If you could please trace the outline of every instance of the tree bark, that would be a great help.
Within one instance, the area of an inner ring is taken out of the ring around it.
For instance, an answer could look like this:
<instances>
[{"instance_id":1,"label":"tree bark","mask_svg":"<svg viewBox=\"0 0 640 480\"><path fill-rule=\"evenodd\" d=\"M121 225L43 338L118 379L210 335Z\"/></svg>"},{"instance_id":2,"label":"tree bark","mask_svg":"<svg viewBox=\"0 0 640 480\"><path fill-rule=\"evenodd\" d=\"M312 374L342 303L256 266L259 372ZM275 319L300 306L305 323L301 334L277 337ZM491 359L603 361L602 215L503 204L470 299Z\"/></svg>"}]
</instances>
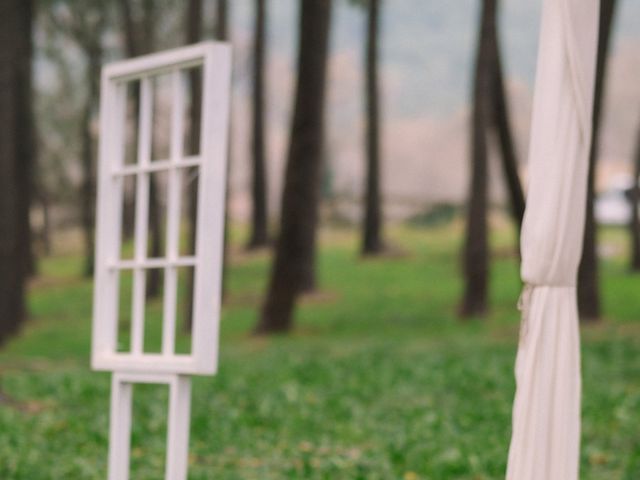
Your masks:
<instances>
[{"instance_id":1,"label":"tree bark","mask_svg":"<svg viewBox=\"0 0 640 480\"><path fill-rule=\"evenodd\" d=\"M630 222L631 250L631 264L630 266L632 271L640 271L640 220L639 216L640 188L638 182L640 175L640 129L637 138L633 172L633 183L630 192L631 215Z\"/></svg>"},{"instance_id":2,"label":"tree bark","mask_svg":"<svg viewBox=\"0 0 640 480\"><path fill-rule=\"evenodd\" d=\"M120 11L124 28L125 47L128 57L134 57L138 55L137 50L138 47L136 39L136 27L129 0L119 0Z\"/></svg>"},{"instance_id":3,"label":"tree bark","mask_svg":"<svg viewBox=\"0 0 640 480\"><path fill-rule=\"evenodd\" d=\"M264 70L266 34L266 0L256 0L254 52L253 116L252 167L252 212L251 233L247 248L252 249L260 248L267 245L269 240L268 233L267 182L265 151L265 128L264 124L265 108L265 85Z\"/></svg>"},{"instance_id":4,"label":"tree bark","mask_svg":"<svg viewBox=\"0 0 640 480\"><path fill-rule=\"evenodd\" d=\"M162 256L163 244L163 238L162 217L157 182L153 175L149 174L149 227L151 244L150 245L150 257L157 258ZM151 269L147 271L146 294L147 298L156 298L160 295L162 287L162 271L159 269Z\"/></svg>"},{"instance_id":5,"label":"tree bark","mask_svg":"<svg viewBox=\"0 0 640 480\"><path fill-rule=\"evenodd\" d=\"M225 208L223 249L221 294L223 306L226 301L228 292L227 287L227 280L229 252L229 180L231 167L230 163L226 171L225 188ZM215 38L220 41L230 41L229 22L229 8L227 0L217 0L216 8ZM229 127L229 137L227 157L229 163L231 162L232 154L232 112L230 112Z\"/></svg>"},{"instance_id":6,"label":"tree bark","mask_svg":"<svg viewBox=\"0 0 640 480\"><path fill-rule=\"evenodd\" d=\"M89 277L93 274L94 268L94 217L93 213L94 199L94 185L93 176L94 172L93 163L93 140L91 130L91 121L93 110L93 87L90 86L83 110L82 119L80 126L81 144L81 154L82 176L80 210L81 208L81 221L83 232L85 258L83 271L85 276ZM92 77L92 72L93 66L87 66L87 78L89 85L93 84Z\"/></svg>"},{"instance_id":7,"label":"tree bark","mask_svg":"<svg viewBox=\"0 0 640 480\"><path fill-rule=\"evenodd\" d=\"M136 28L130 2L129 0L119 0L119 9L124 31L124 49L128 57L134 57L138 55L137 51L138 47L135 34ZM135 192L131 196L125 195L123 201L123 219L122 232L123 240L130 240L133 238L135 226ZM138 119L139 113L139 96L140 98L139 88L134 89L134 118Z\"/></svg>"},{"instance_id":8,"label":"tree bark","mask_svg":"<svg viewBox=\"0 0 640 480\"><path fill-rule=\"evenodd\" d=\"M218 0L216 7L216 15L215 38L220 41L229 41L229 34L228 21L229 15L228 0Z\"/></svg>"},{"instance_id":9,"label":"tree bark","mask_svg":"<svg viewBox=\"0 0 640 480\"><path fill-rule=\"evenodd\" d=\"M491 92L491 54L497 50L491 43L496 38L491 34L495 30L496 8L496 0L484 0L478 42L478 48L476 61L473 99L472 126L471 176L470 191L467 209L467 220L466 239L463 254L463 264L465 287L463 298L460 308L460 316L465 317L481 316L486 313L487 307L489 251L487 222L488 206L488 168L487 127L491 121L489 99L487 92Z\"/></svg>"},{"instance_id":10,"label":"tree bark","mask_svg":"<svg viewBox=\"0 0 640 480\"><path fill-rule=\"evenodd\" d=\"M25 169L23 164L31 165L33 152L25 142L30 142L33 134L31 107L31 91L32 31L33 5L30 0L7 0L0 3L0 122L2 126L0 130L0 343L16 332L26 316L25 297L26 260L24 226L28 224L28 192L20 191L26 182L30 182L28 175L31 169Z\"/></svg>"},{"instance_id":11,"label":"tree bark","mask_svg":"<svg viewBox=\"0 0 640 480\"><path fill-rule=\"evenodd\" d=\"M599 320L601 314L598 272L596 226L594 215L595 186L596 166L599 150L601 115L606 78L611 28L616 4L616 0L602 0L601 5L595 86L592 125L592 138L589 159L589 166L586 213L582 255L578 273L578 306L581 320L585 322L593 322Z\"/></svg>"},{"instance_id":12,"label":"tree bark","mask_svg":"<svg viewBox=\"0 0 640 480\"><path fill-rule=\"evenodd\" d=\"M39 198L43 220L42 230L41 235L44 255L49 256L52 251L51 229L50 206L50 202L48 194L44 192L40 192Z\"/></svg>"},{"instance_id":13,"label":"tree bark","mask_svg":"<svg viewBox=\"0 0 640 480\"><path fill-rule=\"evenodd\" d=\"M363 235L362 254L367 255L373 255L381 252L384 248L381 231L382 227L382 220L380 186L380 136L379 97L380 93L378 77L378 64L379 22L380 0L368 0L368 25L367 42L365 56L366 88L367 129L366 136L367 170L365 200L365 211L363 227Z\"/></svg>"},{"instance_id":14,"label":"tree bark","mask_svg":"<svg viewBox=\"0 0 640 480\"><path fill-rule=\"evenodd\" d=\"M510 125L509 112L503 72L501 56L497 31L497 17L493 23L494 29L492 33L493 38L491 43L495 49L493 53L493 86L492 90L494 122L501 152L502 167L510 200L510 207L513 220L517 227L519 233L521 229L525 208L525 199L519 176L516 150Z\"/></svg>"},{"instance_id":15,"label":"tree bark","mask_svg":"<svg viewBox=\"0 0 640 480\"><path fill-rule=\"evenodd\" d=\"M302 0L300 8L298 74L294 112L283 194L280 231L266 299L255 332L263 334L290 330L293 324L293 311L296 300L313 272L320 189L320 177L324 131L323 124L331 0Z\"/></svg>"},{"instance_id":16,"label":"tree bark","mask_svg":"<svg viewBox=\"0 0 640 480\"><path fill-rule=\"evenodd\" d=\"M133 14L129 0L120 0L120 10L123 24L126 50L129 57L134 57L154 52L155 46L155 30L156 10L154 0L142 0L142 18L136 18ZM149 220L151 257L157 257L161 255L163 247L163 231L161 223L161 212L157 181L152 174L149 174ZM146 284L146 297L155 298L160 295L162 278L161 271L157 269L150 269L148 273ZM140 89L135 91L135 116L139 116Z\"/></svg>"},{"instance_id":17,"label":"tree bark","mask_svg":"<svg viewBox=\"0 0 640 480\"><path fill-rule=\"evenodd\" d=\"M89 277L93 274L94 266L94 231L95 215L94 211L95 205L95 167L96 141L90 126L99 101L99 84L102 59L102 47L98 38L95 43L83 45L87 62L86 78L88 90L82 117L81 127L81 163L82 167L81 204L81 217L84 234L85 250L85 258L84 275Z\"/></svg>"},{"instance_id":18,"label":"tree bark","mask_svg":"<svg viewBox=\"0 0 640 480\"><path fill-rule=\"evenodd\" d=\"M200 136L201 116L200 107L202 91L202 83L201 76L192 71L189 79L192 93L192 100L190 114L190 128L189 147L191 152L199 152L200 144ZM200 41L202 34L202 0L189 0L187 5L186 26L186 35L187 45ZM195 253L196 237L198 177L196 177L188 199L188 216L187 241L191 252ZM188 275L187 280L185 302L185 321L183 328L186 332L190 332L192 328L193 316L193 305L194 275Z\"/></svg>"},{"instance_id":19,"label":"tree bark","mask_svg":"<svg viewBox=\"0 0 640 480\"><path fill-rule=\"evenodd\" d=\"M32 28L30 23L34 13L32 4L28 1L29 19L23 18L22 28L30 33L21 37L20 53L27 59L22 65L20 73L21 78L18 83L16 93L22 106L17 112L19 116L17 120L19 126L18 153L18 158L22 160L18 164L18 182L20 190L18 209L20 222L20 257L23 261L23 266L26 276L30 277L36 273L36 260L33 245L33 238L30 219L30 212L33 201L34 185L34 169L37 156L36 147L35 124L33 116L32 101L33 95L32 88L31 61L33 54Z\"/></svg>"}]
</instances>

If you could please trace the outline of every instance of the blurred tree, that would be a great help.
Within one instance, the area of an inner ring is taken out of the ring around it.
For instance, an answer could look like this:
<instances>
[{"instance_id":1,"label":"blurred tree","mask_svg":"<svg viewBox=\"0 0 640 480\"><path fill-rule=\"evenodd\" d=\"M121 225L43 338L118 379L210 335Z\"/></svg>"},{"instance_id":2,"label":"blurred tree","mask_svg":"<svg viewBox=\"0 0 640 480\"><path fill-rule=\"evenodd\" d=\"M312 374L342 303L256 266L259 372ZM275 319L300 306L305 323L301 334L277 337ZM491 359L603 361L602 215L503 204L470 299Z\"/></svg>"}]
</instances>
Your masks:
<instances>
[{"instance_id":1,"label":"blurred tree","mask_svg":"<svg viewBox=\"0 0 640 480\"><path fill-rule=\"evenodd\" d=\"M86 96L81 115L82 120L80 126L82 181L80 194L81 222L84 234L85 252L86 256L85 260L84 275L89 276L93 274L94 240L95 172L96 136L92 126L98 108L100 74L104 51L103 40L107 27L110 10L110 3L97 0L51 0L50 5L50 18L60 32L64 32L76 45L84 55L85 71Z\"/></svg>"},{"instance_id":2,"label":"blurred tree","mask_svg":"<svg viewBox=\"0 0 640 480\"><path fill-rule=\"evenodd\" d=\"M189 146L189 151L193 154L200 151L200 136L201 114L200 107L202 92L202 80L197 71L192 71L189 80L191 91L191 102L189 115L190 119L189 136L188 140ZM202 0L189 0L187 4L186 19L186 44L198 43L202 39L203 22L203 5ZM194 179L193 188L189 189L188 208L188 219L187 240L191 252L195 252L196 238L197 200L198 181ZM192 321L194 278L190 274L187 279L187 285L185 297L185 321L183 327L185 331L191 331ZM190 177L197 172L191 172Z\"/></svg>"},{"instance_id":3,"label":"blurred tree","mask_svg":"<svg viewBox=\"0 0 640 480\"><path fill-rule=\"evenodd\" d=\"M157 20L157 2L153 0L143 0L139 1L125 0L119 0L120 12L124 29L125 45L125 49L128 57L133 57L154 52L155 44L155 27ZM139 7L138 11L134 11L135 7Z\"/></svg>"},{"instance_id":4,"label":"blurred tree","mask_svg":"<svg viewBox=\"0 0 640 480\"><path fill-rule=\"evenodd\" d=\"M309 279L313 278L314 260L319 203L320 178L324 129L323 125L331 9L331 0L301 0L299 34L298 74L292 127L281 207L280 230L266 298L255 331L260 334L291 330L293 322L293 311L296 299L309 285Z\"/></svg>"},{"instance_id":5,"label":"blurred tree","mask_svg":"<svg viewBox=\"0 0 640 480\"><path fill-rule=\"evenodd\" d=\"M581 320L587 322L593 322L598 320L601 314L597 255L596 248L597 240L596 224L594 214L595 184L596 165L599 152L601 115L605 87L609 48L613 19L615 12L616 0L602 0L601 5L595 86L592 125L592 136L589 163L586 216L583 243L583 251L578 273L578 304Z\"/></svg>"},{"instance_id":6,"label":"blurred tree","mask_svg":"<svg viewBox=\"0 0 640 480\"><path fill-rule=\"evenodd\" d=\"M380 187L380 179L381 175L380 166L380 131L379 98L380 94L378 65L379 49L380 0L366 0L368 12L367 35L365 58L366 84L366 106L367 116L366 140L367 164L362 249L362 254L371 255L379 253L384 250L384 243L382 239L382 213Z\"/></svg>"},{"instance_id":7,"label":"blurred tree","mask_svg":"<svg viewBox=\"0 0 640 480\"><path fill-rule=\"evenodd\" d=\"M130 0L119 0L122 23L124 27L126 52L128 57L134 57L154 52L156 43L155 38L155 25L157 24L158 2L153 0L141 0L140 5L140 12L136 15L131 7L137 3ZM153 258L162 256L163 242L162 216L157 181L153 175L149 175L149 204L150 254ZM146 291L147 297L154 298L160 295L162 278L160 269L150 269L147 276ZM135 117L139 115L139 105L140 91L138 87L134 93ZM125 205L125 216L129 210L133 214L132 205Z\"/></svg>"},{"instance_id":8,"label":"blurred tree","mask_svg":"<svg viewBox=\"0 0 640 480\"><path fill-rule=\"evenodd\" d=\"M501 164L508 192L511 214L519 232L521 227L525 208L525 199L518 171L518 162L509 117L509 112L497 29L499 0L484 0L483 5L476 65L474 92L474 110L472 116L472 173L471 188L467 213L467 237L464 254L464 265L466 285L465 293L460 312L463 317L483 315L487 308L489 257L487 220L488 208L488 147L491 130L495 130L496 137L500 153ZM519 244L515 248L519 253Z\"/></svg>"},{"instance_id":9,"label":"blurred tree","mask_svg":"<svg viewBox=\"0 0 640 480\"><path fill-rule=\"evenodd\" d=\"M223 304L227 298L227 266L229 254L229 217L228 213L229 193L229 178L231 167L230 163L232 158L232 112L230 112L229 127L229 138L227 159L229 163L227 169L225 185L225 207L223 257L221 295ZM214 36L217 41L230 41L229 25L229 6L227 0L217 0L215 21Z\"/></svg>"},{"instance_id":10,"label":"blurred tree","mask_svg":"<svg viewBox=\"0 0 640 480\"><path fill-rule=\"evenodd\" d=\"M30 201L30 176L33 159L33 128L31 83L32 75L32 39L33 5L30 0L5 0L0 3L0 121L2 125L0 132L0 343L16 331L25 318L25 283L30 235L24 230L29 230L28 218Z\"/></svg>"},{"instance_id":11,"label":"blurred tree","mask_svg":"<svg viewBox=\"0 0 640 480\"><path fill-rule=\"evenodd\" d=\"M517 156L510 124L507 96L503 78L504 77L498 35L497 18L492 22L490 34L492 38L489 43L492 50L490 60L493 69L492 82L492 91L486 92L492 96L493 123L497 134L501 155L502 168L506 183L510 201L511 214L519 232L521 228L525 209L525 199L518 171L518 165ZM498 9L496 5L495 13L497 17ZM519 244L516 249L519 251Z\"/></svg>"},{"instance_id":12,"label":"blurred tree","mask_svg":"<svg viewBox=\"0 0 640 480\"><path fill-rule=\"evenodd\" d=\"M189 114L190 118L190 133L188 141L191 153L199 151L200 111L199 107L202 87L200 75L193 71L189 79L192 100ZM202 20L203 8L202 0L189 0L186 13L186 44L196 43L202 40L203 32L203 24ZM216 40L227 41L229 36L229 8L227 0L217 0L214 33ZM188 200L188 217L187 240L192 252L195 251L197 206L197 182L195 182ZM185 296L185 321L182 328L187 332L191 331L192 323L193 297L194 280L193 275L188 275ZM226 281L227 241L227 213L225 209L225 229L222 288L222 294L224 298Z\"/></svg>"},{"instance_id":13,"label":"blurred tree","mask_svg":"<svg viewBox=\"0 0 640 480\"><path fill-rule=\"evenodd\" d=\"M85 100L84 88L78 88L84 84L85 74L78 66L76 53L70 54L69 40L66 32L60 31L51 17L51 9L43 3L37 18L37 24L33 27L38 31L36 48L41 58L41 64L47 65L47 71L51 72L51 78L44 84L39 85L35 101L36 140L38 153L37 166L34 171L34 201L40 206L42 218L41 229L37 235L45 254L49 254L55 222L52 221L50 212L52 208L62 206L65 211L77 210L78 200L77 188L72 179L76 165L69 161L80 157L80 142L77 133L80 129L81 120L79 112L83 111ZM60 102L60 98L65 98L65 102Z\"/></svg>"},{"instance_id":14,"label":"blurred tree","mask_svg":"<svg viewBox=\"0 0 640 480\"><path fill-rule=\"evenodd\" d=\"M367 159L364 204L363 233L361 250L364 255L374 255L384 251L384 243L382 239L382 212L380 186L380 116L379 99L380 95L378 62L379 58L379 36L381 0L349 0L352 4L367 9L367 35L364 54L365 63L364 67L366 88L365 90L366 126L365 146Z\"/></svg>"},{"instance_id":15,"label":"blurred tree","mask_svg":"<svg viewBox=\"0 0 640 480\"><path fill-rule=\"evenodd\" d=\"M472 137L470 194L468 200L466 237L463 258L465 288L460 313L464 318L486 314L487 305L489 249L487 236L488 184L488 151L487 126L491 121L491 98L487 93L491 91L493 70L490 61L498 48L491 44L496 41L495 30L497 7L497 0L484 0L482 5L481 24L478 37L473 94L473 110L471 120Z\"/></svg>"},{"instance_id":16,"label":"blurred tree","mask_svg":"<svg viewBox=\"0 0 640 480\"><path fill-rule=\"evenodd\" d=\"M229 40L229 30L228 26L229 20L229 9L227 0L217 0L216 9L216 13L214 34L216 39L220 41L225 41Z\"/></svg>"},{"instance_id":17,"label":"blurred tree","mask_svg":"<svg viewBox=\"0 0 640 480\"><path fill-rule=\"evenodd\" d=\"M267 178L265 159L265 128L264 123L265 109L265 77L264 67L265 59L266 29L266 0L255 0L256 11L255 16L254 41L253 72L253 123L252 156L253 160L252 169L252 210L251 233L248 245L249 250L266 246L269 240L268 235Z\"/></svg>"},{"instance_id":18,"label":"blurred tree","mask_svg":"<svg viewBox=\"0 0 640 480\"><path fill-rule=\"evenodd\" d=\"M639 216L640 188L638 181L640 177L640 129L637 137L633 171L633 183L631 188L629 197L631 206L630 230L631 238L631 271L640 271L640 220Z\"/></svg>"},{"instance_id":19,"label":"blurred tree","mask_svg":"<svg viewBox=\"0 0 640 480\"><path fill-rule=\"evenodd\" d=\"M34 196L34 175L37 159L37 138L33 110L33 88L32 67L34 46L33 45L33 25L35 17L35 7L32 0L28 0L27 5L23 7L27 12L22 19L21 27L25 30L20 37L21 43L15 45L19 55L24 57L16 92L19 104L17 123L19 127L17 143L19 163L16 182L20 190L18 200L18 213L20 237L20 250L19 257L22 261L26 277L36 273L36 260L33 246L30 214Z\"/></svg>"}]
</instances>

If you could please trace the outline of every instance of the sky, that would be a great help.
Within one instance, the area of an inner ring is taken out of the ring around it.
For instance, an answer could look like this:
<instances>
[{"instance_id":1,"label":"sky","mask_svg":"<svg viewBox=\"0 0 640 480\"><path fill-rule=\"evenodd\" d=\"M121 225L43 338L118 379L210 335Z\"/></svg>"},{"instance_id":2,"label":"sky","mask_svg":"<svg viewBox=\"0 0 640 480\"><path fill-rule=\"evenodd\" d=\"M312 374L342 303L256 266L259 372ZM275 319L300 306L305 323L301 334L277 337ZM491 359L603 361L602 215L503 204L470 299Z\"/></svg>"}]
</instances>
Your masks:
<instances>
[{"instance_id":1,"label":"sky","mask_svg":"<svg viewBox=\"0 0 640 480\"><path fill-rule=\"evenodd\" d=\"M462 203L466 195L469 167L469 103L481 0L382 0L382 19L380 49L383 190L386 208L393 214L427 207L431 204L445 202ZM334 193L348 205L352 216L357 218L364 177L364 109L363 54L365 33L365 12L347 0L334 0L328 80L326 156ZM640 0L619 0L605 102L602 144L603 178L629 166L640 121ZM277 214L288 142L297 55L297 25L299 0L268 0L267 116L269 189L269 210ZM531 106L542 0L501 0L499 28L510 110L520 162L526 164ZM255 1L251 0L232 0L230 26L234 55L231 179L232 212L243 219L249 215L251 58ZM177 8L162 17L165 32L177 31L183 13ZM496 200L502 198L500 175L492 154L491 189ZM44 89L51 84L52 74L38 61L38 88ZM207 0L205 20L210 35L215 0ZM167 46L180 45L184 39L180 36L163 35L160 41ZM80 53L70 48L68 55L77 59ZM115 45L119 43L119 37L113 34L109 40ZM82 69L73 69L74 75L82 75ZM177 0L172 5L183 5Z\"/></svg>"},{"instance_id":2,"label":"sky","mask_svg":"<svg viewBox=\"0 0 640 480\"><path fill-rule=\"evenodd\" d=\"M381 45L382 69L390 76L400 93L393 92L395 103L389 106L392 114L449 114L465 104L470 90L470 70L475 47L479 0L383 0L383 20ZM507 75L530 86L534 78L541 4L541 0L503 0L501 6L500 31ZM345 0L337 0L334 4L332 32L332 52L339 55L350 54L359 61L364 27L362 11ZM296 0L274 0L269 5L269 46L273 55L295 57L297 6ZM640 36L640 3L636 0L620 0L614 49L630 39L638 40ZM238 39L249 40L252 28L253 1L235 0L233 18Z\"/></svg>"},{"instance_id":3,"label":"sky","mask_svg":"<svg viewBox=\"0 0 640 480\"><path fill-rule=\"evenodd\" d=\"M383 187L388 211L392 214L432 203L464 201L468 172L468 112L480 1L476 0L383 0L382 18L381 61L383 128ZM332 21L329 83L327 152L336 194L356 203L362 191L363 167L363 63L364 13L346 0L335 0ZM640 38L640 1L620 0L612 47L611 73L607 93L602 154L613 166L630 158L640 115ZM273 0L269 3L268 34L269 64L268 89L270 209L276 212L281 186L282 171L286 157L297 44L296 22L298 13L297 0ZM502 0L499 25L510 106L520 158L526 160L531 101L535 72L542 0ZM248 215L248 198L244 194L248 180L250 56L253 25L253 0L233 0L232 28L235 55L234 140L232 190L236 192L234 204L241 216ZM491 176L495 198L503 197L499 173L494 165ZM358 217L357 206L352 215Z\"/></svg>"}]
</instances>

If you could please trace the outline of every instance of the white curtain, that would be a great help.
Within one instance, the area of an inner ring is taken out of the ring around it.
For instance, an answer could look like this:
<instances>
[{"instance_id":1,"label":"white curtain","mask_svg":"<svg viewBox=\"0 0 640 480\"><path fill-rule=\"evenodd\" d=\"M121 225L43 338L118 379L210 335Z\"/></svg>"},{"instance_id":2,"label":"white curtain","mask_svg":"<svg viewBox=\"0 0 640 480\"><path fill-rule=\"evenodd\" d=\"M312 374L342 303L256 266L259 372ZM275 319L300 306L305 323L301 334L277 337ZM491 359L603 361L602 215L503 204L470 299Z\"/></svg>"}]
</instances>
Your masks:
<instances>
[{"instance_id":1,"label":"white curtain","mask_svg":"<svg viewBox=\"0 0 640 480\"><path fill-rule=\"evenodd\" d=\"M507 471L507 480L577 480L579 473L580 414L581 387L579 326L576 299L576 276L582 249L595 70L598 32L599 0L544 0L543 6L529 156L529 187L521 240L522 254L521 276L526 285L521 298L522 322L515 372L517 386L513 410L513 428Z\"/></svg>"}]
</instances>

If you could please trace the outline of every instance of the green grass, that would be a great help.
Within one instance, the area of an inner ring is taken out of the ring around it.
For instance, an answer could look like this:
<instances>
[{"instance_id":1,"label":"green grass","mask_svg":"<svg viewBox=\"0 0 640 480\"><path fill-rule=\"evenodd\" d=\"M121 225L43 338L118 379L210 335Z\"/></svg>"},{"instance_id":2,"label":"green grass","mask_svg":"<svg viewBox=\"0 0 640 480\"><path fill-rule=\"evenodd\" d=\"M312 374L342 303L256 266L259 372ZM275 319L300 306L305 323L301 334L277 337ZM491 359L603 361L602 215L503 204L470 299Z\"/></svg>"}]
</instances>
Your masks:
<instances>
[{"instance_id":1,"label":"green grass","mask_svg":"<svg viewBox=\"0 0 640 480\"><path fill-rule=\"evenodd\" d=\"M475 480L504 478L514 384L513 367L519 325L515 305L520 289L511 233L503 228L493 239L491 316L483 322L460 322L454 315L462 286L458 273L459 225L431 229L393 228L389 237L405 254L381 259L359 259L355 231L325 230L318 264L321 292L305 300L298 309L296 329L291 335L264 339L249 336L265 285L268 262L267 254L247 255L235 249L228 278L228 300L223 314L220 371L216 377L194 380L190 453L190 479L464 479ZM105 479L108 423L109 375L89 371L92 284L77 277L82 262L77 256L59 256L42 261L40 277L33 282L30 299L32 319L0 355L0 480ZM626 272L623 232L605 230L602 241L617 253L602 263L605 322L583 329L583 362L584 379L582 479L640 479L640 278ZM162 478L167 393L162 386L144 386L135 389L132 464L133 480ZM159 303L151 304L150 324L158 324Z\"/></svg>"}]
</instances>

